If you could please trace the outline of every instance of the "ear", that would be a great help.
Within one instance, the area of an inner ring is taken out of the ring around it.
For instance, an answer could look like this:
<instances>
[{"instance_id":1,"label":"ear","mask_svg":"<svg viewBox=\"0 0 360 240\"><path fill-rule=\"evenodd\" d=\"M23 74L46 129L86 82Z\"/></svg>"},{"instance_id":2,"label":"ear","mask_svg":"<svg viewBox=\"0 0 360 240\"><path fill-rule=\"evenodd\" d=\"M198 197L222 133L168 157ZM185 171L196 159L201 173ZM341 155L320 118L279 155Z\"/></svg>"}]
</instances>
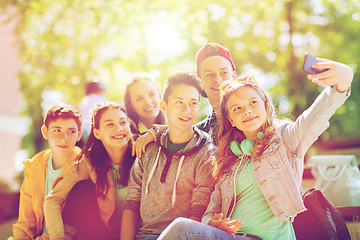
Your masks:
<instances>
[{"instance_id":1,"label":"ear","mask_svg":"<svg viewBox=\"0 0 360 240\"><path fill-rule=\"evenodd\" d=\"M48 140L48 128L44 125L42 125L41 130L42 134L44 138L44 139Z\"/></svg>"},{"instance_id":2,"label":"ear","mask_svg":"<svg viewBox=\"0 0 360 240\"><path fill-rule=\"evenodd\" d=\"M100 133L98 129L94 128L93 127L93 131L95 138L98 138L96 139L101 140L100 137Z\"/></svg>"},{"instance_id":3,"label":"ear","mask_svg":"<svg viewBox=\"0 0 360 240\"><path fill-rule=\"evenodd\" d=\"M160 103L160 108L162 113L165 114L166 114L166 107L167 105L165 101L163 100L161 100Z\"/></svg>"},{"instance_id":4,"label":"ear","mask_svg":"<svg viewBox=\"0 0 360 240\"><path fill-rule=\"evenodd\" d=\"M231 123L232 127L235 127L234 122L227 114L227 118L230 123Z\"/></svg>"},{"instance_id":5,"label":"ear","mask_svg":"<svg viewBox=\"0 0 360 240\"><path fill-rule=\"evenodd\" d=\"M77 142L80 141L80 140L82 136L82 131L80 128L78 131L78 135Z\"/></svg>"}]
</instances>

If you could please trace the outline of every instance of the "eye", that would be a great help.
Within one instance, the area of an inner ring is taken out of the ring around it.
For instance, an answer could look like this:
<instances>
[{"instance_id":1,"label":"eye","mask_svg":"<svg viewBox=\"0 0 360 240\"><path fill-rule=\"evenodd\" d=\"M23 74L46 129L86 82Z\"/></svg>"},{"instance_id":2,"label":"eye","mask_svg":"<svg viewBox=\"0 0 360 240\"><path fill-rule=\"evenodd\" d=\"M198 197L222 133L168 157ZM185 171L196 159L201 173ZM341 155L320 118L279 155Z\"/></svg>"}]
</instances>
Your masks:
<instances>
[{"instance_id":1,"label":"eye","mask_svg":"<svg viewBox=\"0 0 360 240\"><path fill-rule=\"evenodd\" d=\"M249 103L252 105L256 104L258 101L257 100L253 100Z\"/></svg>"},{"instance_id":2,"label":"eye","mask_svg":"<svg viewBox=\"0 0 360 240\"><path fill-rule=\"evenodd\" d=\"M53 129L52 131L56 133L61 132L61 130L59 129Z\"/></svg>"},{"instance_id":3,"label":"eye","mask_svg":"<svg viewBox=\"0 0 360 240\"><path fill-rule=\"evenodd\" d=\"M107 123L106 126L109 127L113 126L115 124L113 123Z\"/></svg>"},{"instance_id":4,"label":"eye","mask_svg":"<svg viewBox=\"0 0 360 240\"><path fill-rule=\"evenodd\" d=\"M137 98L136 97L135 101L138 102L142 101L143 98L141 97Z\"/></svg>"},{"instance_id":5,"label":"eye","mask_svg":"<svg viewBox=\"0 0 360 240\"><path fill-rule=\"evenodd\" d=\"M230 73L228 71L224 71L221 73L223 76L226 76Z\"/></svg>"},{"instance_id":6,"label":"eye","mask_svg":"<svg viewBox=\"0 0 360 240\"><path fill-rule=\"evenodd\" d=\"M196 106L198 105L198 102L191 102L191 105Z\"/></svg>"},{"instance_id":7,"label":"eye","mask_svg":"<svg viewBox=\"0 0 360 240\"><path fill-rule=\"evenodd\" d=\"M237 106L239 107L234 107L233 110L233 112L237 112L237 111L241 110L241 107Z\"/></svg>"},{"instance_id":8,"label":"eye","mask_svg":"<svg viewBox=\"0 0 360 240\"><path fill-rule=\"evenodd\" d=\"M214 78L215 74L211 73L208 73L204 75L206 76L204 77L209 78Z\"/></svg>"},{"instance_id":9,"label":"eye","mask_svg":"<svg viewBox=\"0 0 360 240\"><path fill-rule=\"evenodd\" d=\"M122 120L121 122L120 120L120 125L124 126L125 124L126 126L128 122L126 120Z\"/></svg>"},{"instance_id":10,"label":"eye","mask_svg":"<svg viewBox=\"0 0 360 240\"><path fill-rule=\"evenodd\" d=\"M176 100L175 104L176 103L177 104L181 104L184 103L180 100Z\"/></svg>"},{"instance_id":11,"label":"eye","mask_svg":"<svg viewBox=\"0 0 360 240\"><path fill-rule=\"evenodd\" d=\"M74 134L77 132L74 130L70 130L69 133Z\"/></svg>"}]
</instances>

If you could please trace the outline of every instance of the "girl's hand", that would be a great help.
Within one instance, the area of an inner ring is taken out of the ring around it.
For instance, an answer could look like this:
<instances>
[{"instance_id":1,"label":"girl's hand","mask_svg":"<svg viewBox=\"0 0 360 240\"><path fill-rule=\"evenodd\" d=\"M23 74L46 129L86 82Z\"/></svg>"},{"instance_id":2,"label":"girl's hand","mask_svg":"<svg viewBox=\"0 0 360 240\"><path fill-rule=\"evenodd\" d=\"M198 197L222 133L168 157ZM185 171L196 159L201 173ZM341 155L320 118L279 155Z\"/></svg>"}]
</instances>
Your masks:
<instances>
[{"instance_id":1,"label":"girl's hand","mask_svg":"<svg viewBox=\"0 0 360 240\"><path fill-rule=\"evenodd\" d=\"M344 64L330 60L322 58L316 58L321 61L311 66L314 68L321 69L329 69L325 71L317 74L312 74L308 75L308 79L320 86L331 86L335 85L338 92L345 92L349 87L353 79L353 73L352 69L348 66Z\"/></svg>"},{"instance_id":2,"label":"girl's hand","mask_svg":"<svg viewBox=\"0 0 360 240\"><path fill-rule=\"evenodd\" d=\"M136 152L136 154L137 158L141 158L142 154L146 152L145 151L147 145L155 140L152 135L148 132L146 132L146 133L138 137L134 144L133 143L132 154L134 156Z\"/></svg>"},{"instance_id":3,"label":"girl's hand","mask_svg":"<svg viewBox=\"0 0 360 240\"><path fill-rule=\"evenodd\" d=\"M243 221L235 220L230 220L230 218L223 218L223 214L221 213L217 213L219 214L215 214L210 220L208 224L209 225L230 233L236 233L240 229L243 224Z\"/></svg>"}]
</instances>

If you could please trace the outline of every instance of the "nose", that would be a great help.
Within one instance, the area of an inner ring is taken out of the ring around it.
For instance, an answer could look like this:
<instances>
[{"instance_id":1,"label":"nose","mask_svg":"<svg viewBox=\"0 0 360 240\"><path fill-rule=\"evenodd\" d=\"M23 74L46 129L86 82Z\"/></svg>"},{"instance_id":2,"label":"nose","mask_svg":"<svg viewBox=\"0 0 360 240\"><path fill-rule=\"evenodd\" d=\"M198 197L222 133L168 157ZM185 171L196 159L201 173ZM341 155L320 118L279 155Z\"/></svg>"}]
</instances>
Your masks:
<instances>
[{"instance_id":1,"label":"nose","mask_svg":"<svg viewBox=\"0 0 360 240\"><path fill-rule=\"evenodd\" d=\"M189 104L184 104L184 111L188 113L191 113L191 109Z\"/></svg>"},{"instance_id":2,"label":"nose","mask_svg":"<svg viewBox=\"0 0 360 240\"><path fill-rule=\"evenodd\" d=\"M63 132L60 137L61 139L67 141L69 138L68 134L64 132Z\"/></svg>"},{"instance_id":3,"label":"nose","mask_svg":"<svg viewBox=\"0 0 360 240\"><path fill-rule=\"evenodd\" d=\"M250 107L246 106L245 108L244 106L244 114L245 116L250 114L252 111Z\"/></svg>"},{"instance_id":4,"label":"nose","mask_svg":"<svg viewBox=\"0 0 360 240\"><path fill-rule=\"evenodd\" d=\"M148 96L145 97L145 102L144 100L145 104L151 104L151 102L152 102L150 97Z\"/></svg>"},{"instance_id":5,"label":"nose","mask_svg":"<svg viewBox=\"0 0 360 240\"><path fill-rule=\"evenodd\" d=\"M120 124L117 124L115 125L116 129L120 129L120 130L124 127Z\"/></svg>"},{"instance_id":6,"label":"nose","mask_svg":"<svg viewBox=\"0 0 360 240\"><path fill-rule=\"evenodd\" d=\"M223 81L223 79L220 74L216 74L215 78L213 79L219 83L222 83Z\"/></svg>"}]
</instances>

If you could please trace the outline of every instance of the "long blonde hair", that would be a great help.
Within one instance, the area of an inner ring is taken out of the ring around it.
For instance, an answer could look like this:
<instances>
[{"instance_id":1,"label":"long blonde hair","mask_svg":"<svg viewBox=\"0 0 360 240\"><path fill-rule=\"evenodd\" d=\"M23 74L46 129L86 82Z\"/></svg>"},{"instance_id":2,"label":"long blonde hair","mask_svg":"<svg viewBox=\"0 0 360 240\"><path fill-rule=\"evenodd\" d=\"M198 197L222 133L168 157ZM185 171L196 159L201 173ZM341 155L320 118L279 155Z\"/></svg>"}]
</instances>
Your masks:
<instances>
[{"instance_id":1,"label":"long blonde hair","mask_svg":"<svg viewBox=\"0 0 360 240\"><path fill-rule=\"evenodd\" d=\"M231 169L231 167L238 161L238 157L233 154L229 146L231 142L235 140L240 143L246 138L244 132L232 126L227 117L228 113L226 105L229 98L238 88L234 88L224 94L221 99L221 113L218 136L219 141L218 146L217 152L215 154L214 162L215 168L213 175L215 179L219 180L222 174ZM258 160L274 134L275 130L274 124L275 118L275 107L271 99L267 93L258 85L254 83L245 83L240 86L241 87L247 86L253 88L259 95L263 101L265 105L266 113L266 118L265 122L262 127L263 135L261 139L255 141L254 146L252 153L252 161Z\"/></svg>"}]
</instances>

